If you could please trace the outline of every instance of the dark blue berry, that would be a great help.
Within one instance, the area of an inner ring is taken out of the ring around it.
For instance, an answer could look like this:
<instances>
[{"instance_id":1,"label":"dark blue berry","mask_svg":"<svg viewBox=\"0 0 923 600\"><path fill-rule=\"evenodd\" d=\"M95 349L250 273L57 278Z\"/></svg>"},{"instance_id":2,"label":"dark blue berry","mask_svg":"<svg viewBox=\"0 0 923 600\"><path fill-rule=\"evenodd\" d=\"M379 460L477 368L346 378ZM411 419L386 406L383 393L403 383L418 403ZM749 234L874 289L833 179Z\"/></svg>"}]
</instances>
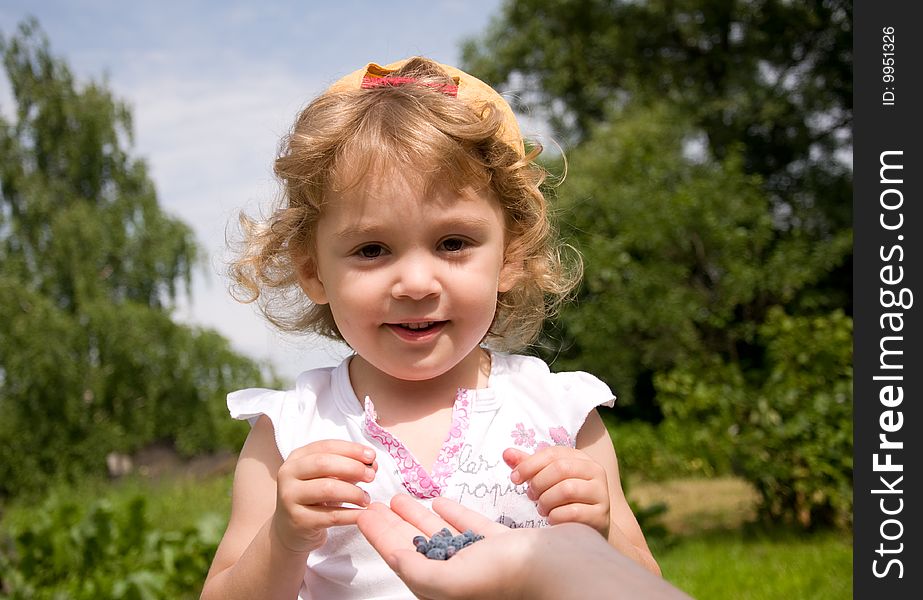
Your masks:
<instances>
[{"instance_id":1,"label":"dark blue berry","mask_svg":"<svg viewBox=\"0 0 923 600\"><path fill-rule=\"evenodd\" d=\"M470 530L458 535L453 535L446 527L439 531L435 532L432 537L428 540L423 536L418 535L413 538L413 542L418 552L433 560L446 560L455 555L458 551L485 537Z\"/></svg>"},{"instance_id":2,"label":"dark blue berry","mask_svg":"<svg viewBox=\"0 0 923 600\"><path fill-rule=\"evenodd\" d=\"M439 560L446 560L446 551L444 548L436 547L426 553L426 557L430 559Z\"/></svg>"},{"instance_id":3,"label":"dark blue berry","mask_svg":"<svg viewBox=\"0 0 923 600\"><path fill-rule=\"evenodd\" d=\"M452 538L449 543L450 547L454 547L456 550L460 549L464 547L467 540L463 535L459 535Z\"/></svg>"}]
</instances>

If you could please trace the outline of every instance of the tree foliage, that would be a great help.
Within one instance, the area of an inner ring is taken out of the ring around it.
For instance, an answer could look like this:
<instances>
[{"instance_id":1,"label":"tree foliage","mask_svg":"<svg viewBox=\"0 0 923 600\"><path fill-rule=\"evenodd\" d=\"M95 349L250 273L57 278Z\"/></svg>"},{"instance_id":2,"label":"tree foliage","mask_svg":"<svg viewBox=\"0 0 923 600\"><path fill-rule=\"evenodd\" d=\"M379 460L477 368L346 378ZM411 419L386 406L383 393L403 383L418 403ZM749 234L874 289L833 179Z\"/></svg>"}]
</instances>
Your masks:
<instances>
[{"instance_id":1,"label":"tree foliage","mask_svg":"<svg viewBox=\"0 0 923 600\"><path fill-rule=\"evenodd\" d=\"M106 453L131 451L155 439L170 439L190 453L239 441L241 429L225 423L222 395L230 388L260 380L259 367L233 352L226 341L213 332L178 325L171 320L171 308L196 263L196 247L190 227L162 211L144 162L129 153L132 135L130 110L100 82L78 84L65 63L50 53L48 42L32 20L0 46L15 105L12 123L0 116L0 332L0 496L41 486L53 477L73 478L87 472L104 471Z\"/></svg>"},{"instance_id":2,"label":"tree foliage","mask_svg":"<svg viewBox=\"0 0 923 600\"><path fill-rule=\"evenodd\" d=\"M737 364L716 362L697 369L687 365L657 376L656 384L666 413L675 421L701 423L712 435L702 440L703 451L723 453L754 486L760 498L762 517L775 521L786 521L806 527L834 524L845 528L852 524L852 385L853 377L851 361L852 321L838 310L826 315L794 317L775 307L757 334L766 340L768 372L763 378L748 377Z\"/></svg>"},{"instance_id":3,"label":"tree foliage","mask_svg":"<svg viewBox=\"0 0 923 600\"><path fill-rule=\"evenodd\" d=\"M781 2L774 0L508 0L483 36L465 43L464 67L498 87L512 89L522 109L547 117L568 145L568 177L558 189L561 229L585 256L585 279L578 296L545 331L539 352L561 369L586 369L604 378L620 395L618 416L663 424L664 430L688 429L684 439L703 441L703 455L734 466L762 494L764 515L807 525L844 523L851 505L848 422L851 348L843 334L851 325L851 231L852 5L844 0ZM823 361L824 369L804 368L793 358L809 351ZM778 458L777 469L759 469L768 451Z\"/></svg>"},{"instance_id":4,"label":"tree foliage","mask_svg":"<svg viewBox=\"0 0 923 600\"><path fill-rule=\"evenodd\" d=\"M676 108L660 104L622 112L613 123L599 126L584 143L570 153L571 174L559 191L558 205L563 215L562 232L577 244L586 259L584 282L575 304L566 307L545 338L547 351L561 368L586 368L613 384L626 404L653 393L652 374L710 357L738 364L745 370L761 370L765 350L757 331L771 307L791 305L799 298L807 305L814 283L842 261L852 247L849 229L821 243L800 231L777 236L769 201L758 176L743 173L742 159L733 155L720 162L689 150L696 131ZM634 414L657 420L656 410L641 405ZM827 297L819 297L812 304L826 308Z\"/></svg>"},{"instance_id":5,"label":"tree foliage","mask_svg":"<svg viewBox=\"0 0 923 600\"><path fill-rule=\"evenodd\" d=\"M745 172L761 176L773 202L789 226L809 228L822 235L851 223L851 174L841 155L851 151L852 93L852 3L847 0L811 0L799 3L765 0L509 0L481 39L467 41L463 54L466 66L490 83L513 86L523 106L549 118L560 136L571 142L583 141L598 122L607 120L613 106L661 100L678 107L704 135L705 150L719 160L739 152Z\"/></svg>"}]
</instances>

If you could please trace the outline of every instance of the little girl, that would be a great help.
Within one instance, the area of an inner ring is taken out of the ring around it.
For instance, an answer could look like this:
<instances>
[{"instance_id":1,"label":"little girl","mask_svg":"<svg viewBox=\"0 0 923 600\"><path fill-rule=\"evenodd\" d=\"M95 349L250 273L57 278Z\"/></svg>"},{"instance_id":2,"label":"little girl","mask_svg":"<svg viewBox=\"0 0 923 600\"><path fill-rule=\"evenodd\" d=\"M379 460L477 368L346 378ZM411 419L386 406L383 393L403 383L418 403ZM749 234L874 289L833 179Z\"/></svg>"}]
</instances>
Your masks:
<instances>
[{"instance_id":1,"label":"little girl","mask_svg":"<svg viewBox=\"0 0 923 600\"><path fill-rule=\"evenodd\" d=\"M354 526L364 507L406 493L426 503L443 495L510 527L535 527L577 521L595 528L612 545L656 573L660 573L621 489L615 452L595 406L611 406L615 398L604 383L583 372L553 374L539 359L503 353L524 347L536 338L544 318L575 286L580 269L566 268L553 238L540 185L544 171L532 163L540 148L526 154L513 110L491 87L463 72L419 57L381 67L373 63L338 81L303 110L283 144L274 169L285 187L281 206L263 223L242 217L246 250L232 266L234 278L275 324L289 330L312 331L346 342L355 353L336 367L302 372L291 391L243 390L228 395L230 414L253 424L235 473L231 519L207 578L202 598L405 598L413 596Z\"/></svg>"}]
</instances>

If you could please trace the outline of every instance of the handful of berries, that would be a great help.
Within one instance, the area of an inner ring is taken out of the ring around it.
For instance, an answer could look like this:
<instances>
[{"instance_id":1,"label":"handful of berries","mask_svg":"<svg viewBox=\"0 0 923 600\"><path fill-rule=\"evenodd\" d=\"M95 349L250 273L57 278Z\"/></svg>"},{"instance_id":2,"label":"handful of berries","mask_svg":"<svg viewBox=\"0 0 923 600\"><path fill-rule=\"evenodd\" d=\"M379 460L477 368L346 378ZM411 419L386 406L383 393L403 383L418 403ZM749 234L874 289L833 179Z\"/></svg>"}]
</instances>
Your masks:
<instances>
[{"instance_id":1,"label":"handful of berries","mask_svg":"<svg viewBox=\"0 0 923 600\"><path fill-rule=\"evenodd\" d=\"M469 529L462 534L453 536L447 528L444 528L434 534L429 541L425 536L420 535L413 537L413 542L418 552L433 560L447 560L453 556L460 550L479 540L484 539L483 535L476 534Z\"/></svg>"}]
</instances>

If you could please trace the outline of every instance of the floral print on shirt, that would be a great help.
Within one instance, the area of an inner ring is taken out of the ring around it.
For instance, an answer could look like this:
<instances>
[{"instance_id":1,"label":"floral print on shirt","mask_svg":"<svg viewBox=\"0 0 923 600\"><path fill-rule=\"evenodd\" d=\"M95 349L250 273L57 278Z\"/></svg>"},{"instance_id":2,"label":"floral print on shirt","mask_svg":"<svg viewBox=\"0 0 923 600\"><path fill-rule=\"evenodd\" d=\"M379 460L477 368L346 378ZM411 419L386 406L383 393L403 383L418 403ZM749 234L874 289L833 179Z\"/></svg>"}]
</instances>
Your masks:
<instances>
[{"instance_id":1,"label":"floral print on shirt","mask_svg":"<svg viewBox=\"0 0 923 600\"><path fill-rule=\"evenodd\" d=\"M470 423L470 406L469 389L459 389L456 395L453 411L452 421L448 435L442 446L431 475L426 470L400 441L378 425L374 405L369 397L365 398L363 425L366 435L380 443L392 457L397 465L405 488L410 494L422 499L434 498L442 495L447 481L457 467L457 456L461 448Z\"/></svg>"},{"instance_id":2,"label":"floral print on shirt","mask_svg":"<svg viewBox=\"0 0 923 600\"><path fill-rule=\"evenodd\" d=\"M517 423L511 434L513 444L519 446L529 449L533 448L537 451L548 447L557 446L565 446L573 448L577 445L574 437L570 435L566 429L560 426L548 428L548 439L536 442L536 431L532 428L526 428L523 423Z\"/></svg>"}]
</instances>

